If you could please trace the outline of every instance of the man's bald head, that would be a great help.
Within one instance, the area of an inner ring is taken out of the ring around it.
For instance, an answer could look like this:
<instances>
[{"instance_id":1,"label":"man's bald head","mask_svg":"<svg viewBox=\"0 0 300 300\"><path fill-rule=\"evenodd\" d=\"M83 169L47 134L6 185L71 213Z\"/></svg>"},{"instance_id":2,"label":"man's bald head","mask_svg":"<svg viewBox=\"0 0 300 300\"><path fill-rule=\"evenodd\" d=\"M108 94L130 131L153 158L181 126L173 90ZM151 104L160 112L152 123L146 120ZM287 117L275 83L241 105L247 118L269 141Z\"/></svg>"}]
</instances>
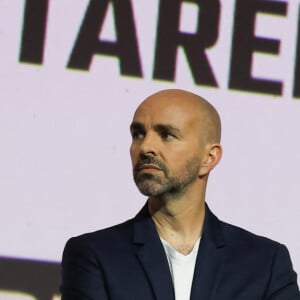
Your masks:
<instances>
[{"instance_id":1,"label":"man's bald head","mask_svg":"<svg viewBox=\"0 0 300 300\"><path fill-rule=\"evenodd\" d=\"M184 90L176 89L166 89L158 92L150 96L143 101L139 106L136 111L135 115L141 110L145 110L149 109L157 108L157 112L161 113L163 109L176 110L182 110L182 118L187 114L191 117L195 117L198 121L197 127L199 126L201 135L199 138L206 144L220 143L221 135L221 123L219 115L215 108L205 99L202 97L193 93Z\"/></svg>"},{"instance_id":2,"label":"man's bald head","mask_svg":"<svg viewBox=\"0 0 300 300\"><path fill-rule=\"evenodd\" d=\"M150 96L142 102L135 112L130 128L132 137L132 142L130 150L135 182L142 193L149 196L169 198L180 197L193 189L196 195L204 192L208 176L211 170L217 165L221 158L222 150L220 144L220 119L214 107L207 101L201 97L183 90L173 89L158 92Z\"/></svg>"}]
</instances>

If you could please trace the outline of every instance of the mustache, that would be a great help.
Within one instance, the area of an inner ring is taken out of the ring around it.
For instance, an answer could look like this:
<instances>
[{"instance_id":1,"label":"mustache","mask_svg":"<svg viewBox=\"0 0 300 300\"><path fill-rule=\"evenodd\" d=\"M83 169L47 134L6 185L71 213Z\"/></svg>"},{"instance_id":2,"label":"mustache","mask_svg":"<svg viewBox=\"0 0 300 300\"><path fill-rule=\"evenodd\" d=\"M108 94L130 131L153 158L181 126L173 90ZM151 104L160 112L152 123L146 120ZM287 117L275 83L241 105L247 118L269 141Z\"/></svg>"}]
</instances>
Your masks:
<instances>
[{"instance_id":1,"label":"mustache","mask_svg":"<svg viewBox=\"0 0 300 300\"><path fill-rule=\"evenodd\" d=\"M145 165L149 164L157 166L159 168L165 173L167 172L167 168L166 168L165 164L164 164L160 161L150 156L149 157L145 157L139 160L135 166L134 169L135 172L137 172Z\"/></svg>"}]
</instances>

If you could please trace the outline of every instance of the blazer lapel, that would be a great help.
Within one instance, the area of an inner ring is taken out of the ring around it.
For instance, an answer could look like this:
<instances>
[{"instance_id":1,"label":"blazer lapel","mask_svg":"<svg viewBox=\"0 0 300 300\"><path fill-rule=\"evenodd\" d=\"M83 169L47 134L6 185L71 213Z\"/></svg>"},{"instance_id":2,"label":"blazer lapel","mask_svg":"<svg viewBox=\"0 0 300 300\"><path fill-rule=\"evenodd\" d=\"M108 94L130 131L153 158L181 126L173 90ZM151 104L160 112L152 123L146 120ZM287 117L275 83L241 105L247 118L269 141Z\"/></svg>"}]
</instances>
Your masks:
<instances>
[{"instance_id":1,"label":"blazer lapel","mask_svg":"<svg viewBox=\"0 0 300 300\"><path fill-rule=\"evenodd\" d=\"M221 227L220 222L212 213L206 205L206 213L202 237L200 243L196 262L190 300L202 299L209 300L214 298L215 293L222 268L224 254L225 244Z\"/></svg>"},{"instance_id":2,"label":"blazer lapel","mask_svg":"<svg viewBox=\"0 0 300 300\"><path fill-rule=\"evenodd\" d=\"M148 212L147 205L141 211L137 216L134 224L133 241L137 246L137 250L136 254L150 282L157 300L175 300L173 285L168 263L166 255L153 222Z\"/></svg>"}]
</instances>

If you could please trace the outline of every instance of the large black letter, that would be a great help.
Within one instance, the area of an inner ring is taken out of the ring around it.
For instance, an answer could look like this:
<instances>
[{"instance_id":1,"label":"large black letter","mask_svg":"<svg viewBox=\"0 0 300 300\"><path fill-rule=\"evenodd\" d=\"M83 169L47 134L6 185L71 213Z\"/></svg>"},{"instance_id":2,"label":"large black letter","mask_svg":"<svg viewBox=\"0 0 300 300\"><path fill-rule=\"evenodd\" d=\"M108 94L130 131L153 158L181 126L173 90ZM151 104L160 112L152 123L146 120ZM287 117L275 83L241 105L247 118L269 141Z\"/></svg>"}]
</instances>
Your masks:
<instances>
[{"instance_id":1,"label":"large black letter","mask_svg":"<svg viewBox=\"0 0 300 300\"><path fill-rule=\"evenodd\" d=\"M23 31L22 35L21 48L19 60L20 62L24 62L38 64L43 64L43 58L44 46L48 9L48 0L27 0L25 9L24 18Z\"/></svg>"},{"instance_id":2,"label":"large black letter","mask_svg":"<svg viewBox=\"0 0 300 300\"><path fill-rule=\"evenodd\" d=\"M294 85L293 96L299 98L300 96L300 7L299 5L298 18L298 34L297 41L296 58L296 62L294 78Z\"/></svg>"},{"instance_id":3,"label":"large black letter","mask_svg":"<svg viewBox=\"0 0 300 300\"><path fill-rule=\"evenodd\" d=\"M176 0L161 0L160 3L158 29L157 36L155 60L154 73L153 78L158 79L173 81L175 76L176 60L176 55L178 46L182 46L187 57L195 83L210 86L217 86L215 78L205 53L205 49L214 45L218 36L220 5L218 0L192 0L188 1ZM197 32L192 34L188 33L179 32L180 7L183 2L192 2L199 5L199 11Z\"/></svg>"},{"instance_id":4,"label":"large black letter","mask_svg":"<svg viewBox=\"0 0 300 300\"><path fill-rule=\"evenodd\" d=\"M236 5L234 31L231 62L231 68L229 88L233 89L264 93L278 95L282 95L282 83L278 81L274 81L265 79L260 79L252 78L251 73L252 54L256 51L273 54L278 54L280 43L278 40L258 37L255 37L254 28L255 30L255 18L257 12L261 12L285 16L287 12L287 3L275 1L253 0L237 0Z\"/></svg>"},{"instance_id":5,"label":"large black letter","mask_svg":"<svg viewBox=\"0 0 300 300\"><path fill-rule=\"evenodd\" d=\"M95 54L103 54L115 56L118 56L120 60L121 74L142 77L141 65L140 63L137 43L132 9L130 0L111 0L114 7L115 20L117 40L116 42L103 41L99 40L99 34L101 30L110 0L91 0L88 8L72 53L68 64L68 68L88 70L93 56Z\"/></svg>"}]
</instances>

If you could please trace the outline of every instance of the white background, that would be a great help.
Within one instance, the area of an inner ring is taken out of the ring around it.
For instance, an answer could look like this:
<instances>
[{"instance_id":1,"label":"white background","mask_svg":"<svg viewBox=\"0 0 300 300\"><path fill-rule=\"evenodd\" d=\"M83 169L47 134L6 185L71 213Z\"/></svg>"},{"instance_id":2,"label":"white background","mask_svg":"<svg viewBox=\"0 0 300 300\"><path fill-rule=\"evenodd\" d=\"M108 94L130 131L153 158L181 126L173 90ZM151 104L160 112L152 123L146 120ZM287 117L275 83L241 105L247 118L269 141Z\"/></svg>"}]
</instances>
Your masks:
<instances>
[{"instance_id":1,"label":"white background","mask_svg":"<svg viewBox=\"0 0 300 300\"><path fill-rule=\"evenodd\" d=\"M0 256L60 261L64 244L69 237L121 222L135 215L145 202L145 197L140 195L133 183L129 155L130 137L128 128L135 108L146 96L158 90L166 88L185 88L206 97L218 110L222 119L224 156L222 162L211 174L208 188L207 203L219 218L288 245L296 272L300 272L300 205L299 201L300 191L299 177L300 163L300 100L292 97L293 80L299 1L292 0L288 2L288 15L284 17L260 14L256 18L256 34L281 40L280 55L276 56L254 54L252 76L283 81L284 86L283 97L228 90L228 81L235 1L222 1L220 30L217 44L206 52L220 88L209 88L195 85L182 50L178 50L178 64L175 82L163 82L152 79L157 23L158 1L140 0L132 1L140 53L144 75L142 79L120 76L118 58L96 55L88 72L69 70L66 66L89 1L83 0L50 0L46 44L43 65L18 63L25 1L17 0L1 0L0 5L0 216ZM181 25L185 28L193 28L196 21L195 5L184 4ZM101 38L114 39L113 15L110 9Z\"/></svg>"}]
</instances>

